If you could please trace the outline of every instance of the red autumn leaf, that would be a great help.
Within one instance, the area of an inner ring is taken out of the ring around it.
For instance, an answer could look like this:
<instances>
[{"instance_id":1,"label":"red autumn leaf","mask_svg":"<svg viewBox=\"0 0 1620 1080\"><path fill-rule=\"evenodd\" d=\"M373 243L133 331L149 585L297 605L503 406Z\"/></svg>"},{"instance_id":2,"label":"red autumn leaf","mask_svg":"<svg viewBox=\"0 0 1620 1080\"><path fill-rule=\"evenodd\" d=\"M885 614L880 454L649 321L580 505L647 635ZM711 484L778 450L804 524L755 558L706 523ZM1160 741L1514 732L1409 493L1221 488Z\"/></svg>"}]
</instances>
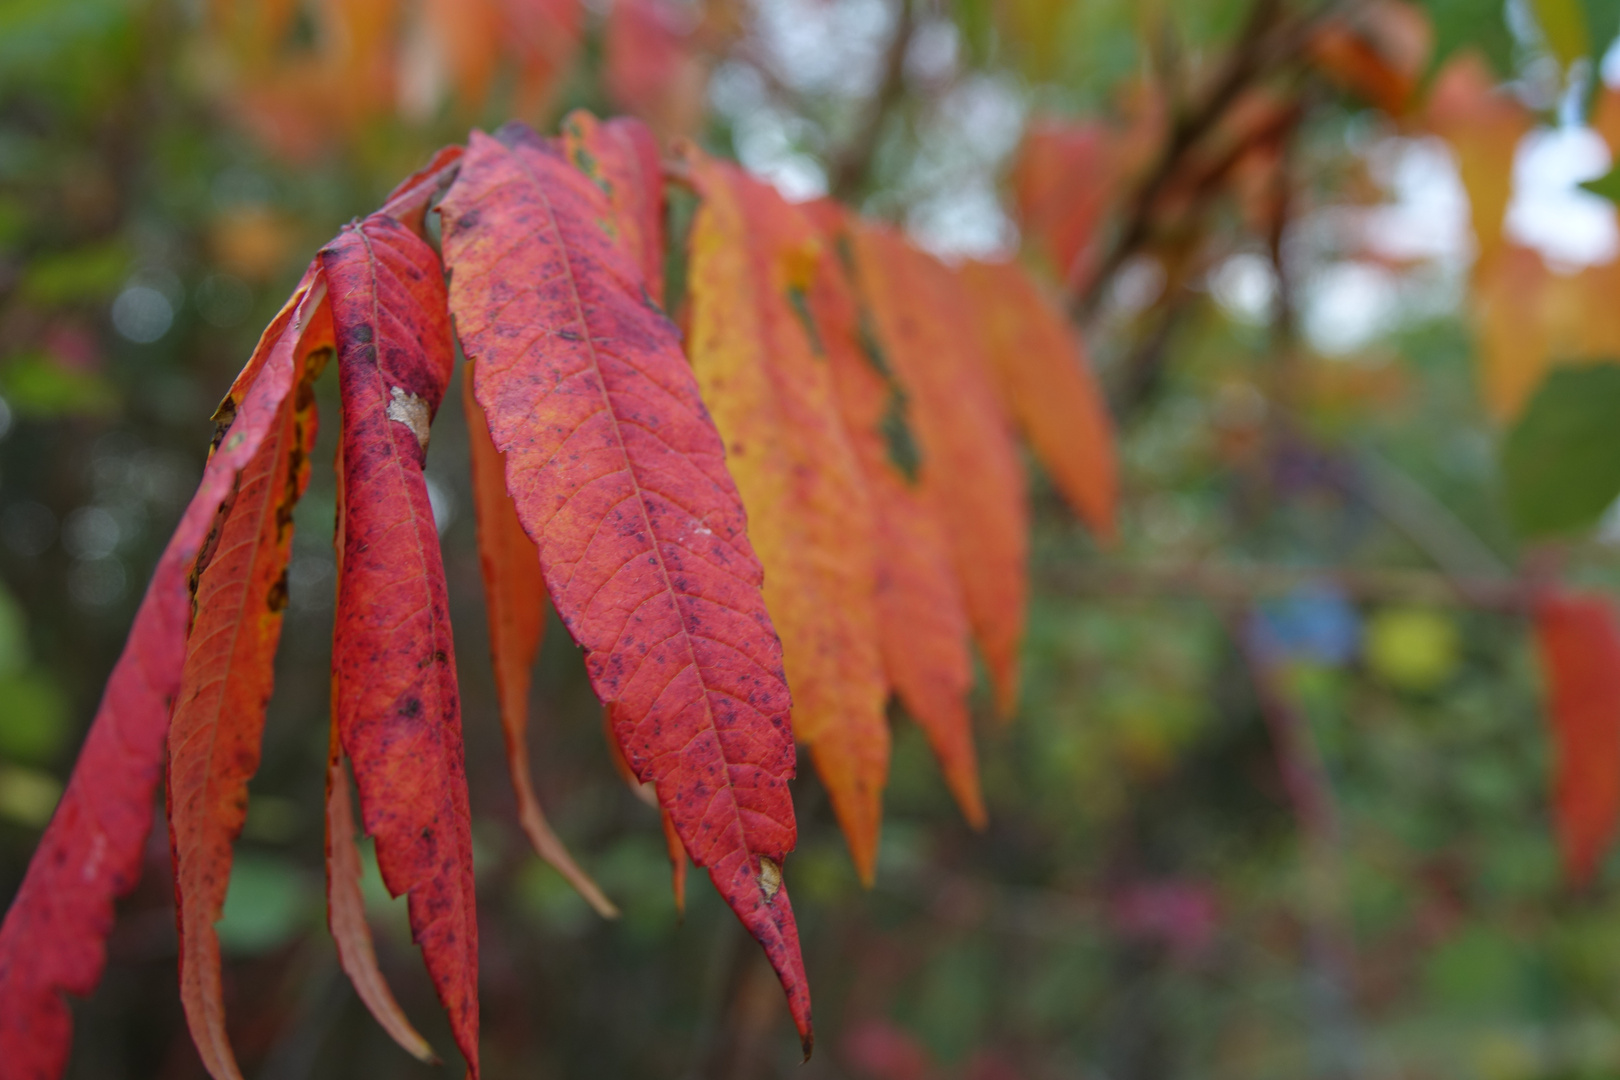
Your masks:
<instances>
[{"instance_id":1,"label":"red autumn leaf","mask_svg":"<svg viewBox=\"0 0 1620 1080\"><path fill-rule=\"evenodd\" d=\"M449 145L438 150L428 164L396 186L386 199L379 213L392 217L419 235L424 234L424 219L429 203L446 189L456 174L465 149L459 145Z\"/></svg>"},{"instance_id":2,"label":"red autumn leaf","mask_svg":"<svg viewBox=\"0 0 1620 1080\"><path fill-rule=\"evenodd\" d=\"M1069 280L1078 274L1104 214L1117 192L1116 135L1100 122L1073 123L1048 120L1033 122L1024 138L1010 178L1024 236L1042 250L1058 280Z\"/></svg>"},{"instance_id":3,"label":"red autumn leaf","mask_svg":"<svg viewBox=\"0 0 1620 1080\"><path fill-rule=\"evenodd\" d=\"M62 798L0 928L0 1054L9 1075L30 1080L54 1080L66 1066L72 1020L62 993L88 995L100 979L115 900L135 885L150 824L154 789L161 774L170 710L180 686L190 614L189 572L238 476L259 451L295 384L294 346L310 304L311 277L307 276L261 338L256 351L215 416L219 434L198 488L159 561Z\"/></svg>"},{"instance_id":4,"label":"red autumn leaf","mask_svg":"<svg viewBox=\"0 0 1620 1080\"><path fill-rule=\"evenodd\" d=\"M480 558L501 722L521 826L537 853L559 871L604 918L616 918L619 911L577 864L548 823L532 785L527 735L531 671L543 637L546 597L537 548L524 531L506 488L504 460L491 442L486 419L473 394L473 364L464 366L463 405L467 420Z\"/></svg>"},{"instance_id":5,"label":"red autumn leaf","mask_svg":"<svg viewBox=\"0 0 1620 1080\"><path fill-rule=\"evenodd\" d=\"M315 401L311 385L332 350L332 326L323 283L319 279L299 310L297 335L290 326L283 347L292 349L294 390L282 402L256 454L247 464L192 572L194 619L189 632L182 678L169 728L169 822L176 884L181 997L201 1059L214 1077L241 1077L226 1033L216 921L221 917L232 865L232 846L245 821L248 781L257 769L266 708L271 696L274 660L287 598L286 574L291 550L293 510L306 485L316 429Z\"/></svg>"},{"instance_id":6,"label":"red autumn leaf","mask_svg":"<svg viewBox=\"0 0 1620 1080\"><path fill-rule=\"evenodd\" d=\"M328 924L336 945L341 966L369 1011L395 1042L419 1060L430 1063L438 1060L429 1044L408 1021L381 972L366 915L362 890L360 858L354 835L354 822L349 785L334 711L329 750L326 804L326 837Z\"/></svg>"},{"instance_id":7,"label":"red autumn leaf","mask_svg":"<svg viewBox=\"0 0 1620 1080\"><path fill-rule=\"evenodd\" d=\"M871 496L875 527L876 603L880 644L887 679L927 737L954 796L970 824L981 828L985 821L971 721L966 701L973 680L969 622L943 523L918 485L919 460L910 401L838 261L823 259L811 291L810 306L825 347L841 414ZM840 212L830 203L817 203L812 209L832 247L848 255L849 241Z\"/></svg>"},{"instance_id":8,"label":"red autumn leaf","mask_svg":"<svg viewBox=\"0 0 1620 1080\"><path fill-rule=\"evenodd\" d=\"M1620 811L1620 633L1610 601L1602 596L1548 595L1538 601L1534 610L1535 626L1547 683L1548 709L1554 746L1554 816L1566 872L1571 881L1578 885L1588 882L1613 838Z\"/></svg>"},{"instance_id":9,"label":"red autumn leaf","mask_svg":"<svg viewBox=\"0 0 1620 1080\"><path fill-rule=\"evenodd\" d=\"M376 215L346 230L320 254L329 285L337 336L343 426L340 448L338 587L334 648L335 710L344 751L354 765L364 831L374 837L382 879L393 896L407 895L411 928L472 1075L478 1076L477 932L464 755L447 594L437 534L422 471L430 422L443 396L453 360L442 270L432 248L393 218Z\"/></svg>"},{"instance_id":10,"label":"red autumn leaf","mask_svg":"<svg viewBox=\"0 0 1620 1080\"><path fill-rule=\"evenodd\" d=\"M659 147L651 131L640 120L624 117L601 121L585 110L576 110L563 119L562 138L569 161L596 182L608 197L620 244L641 269L650 297L661 306L664 300L664 239L663 222L664 186Z\"/></svg>"},{"instance_id":11,"label":"red autumn leaf","mask_svg":"<svg viewBox=\"0 0 1620 1080\"><path fill-rule=\"evenodd\" d=\"M579 0L501 0L509 48L517 59L519 67L514 105L515 115L535 115L548 111L560 85L567 76L582 41L584 6Z\"/></svg>"},{"instance_id":12,"label":"red autumn leaf","mask_svg":"<svg viewBox=\"0 0 1620 1080\"><path fill-rule=\"evenodd\" d=\"M1036 453L1067 500L1102 537L1113 537L1116 487L1112 426L1105 402L1083 354L1077 333L1017 263L968 263L961 270L972 303L982 347L998 377L1004 402L1023 428Z\"/></svg>"},{"instance_id":13,"label":"red autumn leaf","mask_svg":"<svg viewBox=\"0 0 1620 1080\"><path fill-rule=\"evenodd\" d=\"M604 37L604 81L611 98L622 108L647 120L662 134L689 134L697 128L703 109L707 69L696 51L695 28L685 8L668 0L615 0L607 18Z\"/></svg>"},{"instance_id":14,"label":"red autumn leaf","mask_svg":"<svg viewBox=\"0 0 1620 1080\"><path fill-rule=\"evenodd\" d=\"M592 181L526 130L509 129L512 147L475 132L459 178L442 205L446 259L452 274L451 304L464 350L475 361L475 388L497 446L507 456L507 483L526 531L536 540L554 608L586 654L587 672L599 697L611 707L614 733L639 780L652 780L688 851L763 947L782 981L806 1050L810 1042L810 999L780 862L796 843L796 827L788 788L794 757L780 647L760 594L761 570L747 539L742 505L672 325L647 300L639 269L614 242L606 197Z\"/></svg>"},{"instance_id":15,"label":"red autumn leaf","mask_svg":"<svg viewBox=\"0 0 1620 1080\"><path fill-rule=\"evenodd\" d=\"M926 1049L914 1036L887 1020L871 1019L858 1023L845 1035L841 1048L845 1059L856 1075L871 1080L932 1080L940 1075L939 1069Z\"/></svg>"},{"instance_id":16,"label":"red autumn leaf","mask_svg":"<svg viewBox=\"0 0 1620 1080\"><path fill-rule=\"evenodd\" d=\"M998 709L1005 718L1015 711L1018 694L1018 666L1027 597L1028 506L1023 474L1010 428L968 319L971 303L954 274L938 261L906 243L899 234L885 227L868 224L854 229L855 261L861 290L872 312L876 333L900 383L910 395L920 453L920 484L946 527L969 618L995 688Z\"/></svg>"},{"instance_id":17,"label":"red autumn leaf","mask_svg":"<svg viewBox=\"0 0 1620 1080\"><path fill-rule=\"evenodd\" d=\"M809 292L819 259L819 239L810 220L767 185L693 150L686 159L702 201L690 230L689 281L691 366L726 448L727 462L749 516L749 534L765 570L765 598L782 638L783 659L794 696L793 733L810 748L862 881L873 881L891 744L885 710L888 690L878 640L873 508L840 415L824 346L811 320Z\"/></svg>"}]
</instances>

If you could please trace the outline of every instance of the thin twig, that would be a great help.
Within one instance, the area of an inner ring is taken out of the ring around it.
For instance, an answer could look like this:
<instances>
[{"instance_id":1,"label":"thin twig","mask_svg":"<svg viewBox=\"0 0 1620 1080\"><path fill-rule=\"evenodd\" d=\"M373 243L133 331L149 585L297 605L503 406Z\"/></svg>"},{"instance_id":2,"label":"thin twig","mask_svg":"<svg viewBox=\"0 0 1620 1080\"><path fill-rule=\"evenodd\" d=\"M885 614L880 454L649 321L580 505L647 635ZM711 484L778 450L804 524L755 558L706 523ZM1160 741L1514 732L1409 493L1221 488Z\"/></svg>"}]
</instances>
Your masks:
<instances>
[{"instance_id":1,"label":"thin twig","mask_svg":"<svg viewBox=\"0 0 1620 1080\"><path fill-rule=\"evenodd\" d=\"M1209 561L1187 563L1102 561L1054 568L1043 575L1042 587L1081 595L1123 597L1193 597L1219 605L1242 604L1313 588L1331 589L1358 603L1393 603L1429 606L1458 606L1516 615L1529 609L1539 587L1535 582L1502 577L1458 578L1426 570L1348 567L1312 567Z\"/></svg>"},{"instance_id":2,"label":"thin twig","mask_svg":"<svg viewBox=\"0 0 1620 1080\"><path fill-rule=\"evenodd\" d=\"M849 145L834 158L829 185L831 196L847 203L865 186L890 112L903 96L905 88L905 62L915 25L911 0L899 0L896 26L885 56L883 78L864 121Z\"/></svg>"}]
</instances>

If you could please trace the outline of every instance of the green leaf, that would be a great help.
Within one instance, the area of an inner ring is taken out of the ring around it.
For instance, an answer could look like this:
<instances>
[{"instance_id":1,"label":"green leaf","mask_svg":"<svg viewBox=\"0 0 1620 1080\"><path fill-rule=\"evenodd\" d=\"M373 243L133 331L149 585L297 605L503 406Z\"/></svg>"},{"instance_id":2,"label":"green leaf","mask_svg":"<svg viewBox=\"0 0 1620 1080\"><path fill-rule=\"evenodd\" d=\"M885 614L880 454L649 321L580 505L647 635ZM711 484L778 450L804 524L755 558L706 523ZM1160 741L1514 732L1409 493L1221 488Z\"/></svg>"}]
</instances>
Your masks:
<instances>
[{"instance_id":1,"label":"green leaf","mask_svg":"<svg viewBox=\"0 0 1620 1080\"><path fill-rule=\"evenodd\" d=\"M1545 379L1502 446L1502 469L1505 501L1511 522L1525 536L1573 532L1593 525L1620 493L1620 363L1604 362L1582 366L1555 368Z\"/></svg>"},{"instance_id":2,"label":"green leaf","mask_svg":"<svg viewBox=\"0 0 1620 1080\"><path fill-rule=\"evenodd\" d=\"M37 304L54 305L103 299L114 294L129 272L131 258L127 245L115 240L39 257L32 261L21 280L21 292L26 299Z\"/></svg>"},{"instance_id":3,"label":"green leaf","mask_svg":"<svg viewBox=\"0 0 1620 1080\"><path fill-rule=\"evenodd\" d=\"M1584 189L1620 205L1620 166L1599 178L1583 182L1579 186Z\"/></svg>"},{"instance_id":4,"label":"green leaf","mask_svg":"<svg viewBox=\"0 0 1620 1080\"><path fill-rule=\"evenodd\" d=\"M1566 72L1575 61L1590 55L1591 45L1585 12L1579 0L1531 0L1530 6L1549 49Z\"/></svg>"},{"instance_id":5,"label":"green leaf","mask_svg":"<svg viewBox=\"0 0 1620 1080\"><path fill-rule=\"evenodd\" d=\"M116 411L118 404L117 394L104 379L93 373L69 369L43 353L28 353L13 358L0 369L0 388L9 404L19 415L49 418L71 415L104 416Z\"/></svg>"}]
</instances>

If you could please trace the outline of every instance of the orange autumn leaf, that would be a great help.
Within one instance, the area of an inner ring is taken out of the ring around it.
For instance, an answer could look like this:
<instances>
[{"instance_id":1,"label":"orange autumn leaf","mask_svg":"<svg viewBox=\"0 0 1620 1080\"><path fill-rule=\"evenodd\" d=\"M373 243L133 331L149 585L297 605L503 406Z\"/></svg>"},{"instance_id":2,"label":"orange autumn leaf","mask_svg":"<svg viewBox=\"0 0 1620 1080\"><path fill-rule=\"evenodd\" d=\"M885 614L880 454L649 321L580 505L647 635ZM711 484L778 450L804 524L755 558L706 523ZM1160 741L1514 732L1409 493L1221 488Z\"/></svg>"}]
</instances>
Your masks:
<instances>
[{"instance_id":1,"label":"orange autumn leaf","mask_svg":"<svg viewBox=\"0 0 1620 1080\"><path fill-rule=\"evenodd\" d=\"M382 214L345 229L321 254L334 310L343 423L340 454L338 593L333 654L335 712L345 753L353 764L365 831L375 838L379 870L391 896L407 895L411 928L474 1080L479 1074L476 922L470 827L460 714L446 586L435 524L422 472L430 422L445 391L453 356L442 268L433 250L406 227Z\"/></svg>"},{"instance_id":2,"label":"orange autumn leaf","mask_svg":"<svg viewBox=\"0 0 1620 1080\"><path fill-rule=\"evenodd\" d=\"M870 314L861 308L840 258L821 260L808 301L827 354L841 416L871 496L874 518L875 603L880 648L887 679L928 739L949 788L968 822L982 828L985 818L967 696L972 684L970 627L944 524L918 483L920 469L913 404L876 334ZM829 203L819 203L813 209L826 240L834 250L847 256L850 246L841 213Z\"/></svg>"},{"instance_id":3,"label":"orange autumn leaf","mask_svg":"<svg viewBox=\"0 0 1620 1080\"><path fill-rule=\"evenodd\" d=\"M1003 398L1067 501L1103 538L1113 537L1116 479L1111 417L1074 329L1017 263L973 263L961 268L967 295L972 299L981 346L998 378Z\"/></svg>"},{"instance_id":4,"label":"orange autumn leaf","mask_svg":"<svg viewBox=\"0 0 1620 1080\"><path fill-rule=\"evenodd\" d=\"M840 419L823 343L811 320L807 294L821 254L813 224L771 188L736 168L691 150L684 156L701 199L689 239L690 361L705 402L726 446L727 465L748 510L749 534L765 570L765 599L782 640L783 660L794 695L793 731L808 746L863 881L870 883L875 872L890 737L884 709L887 691L878 643L872 505Z\"/></svg>"},{"instance_id":5,"label":"orange autumn leaf","mask_svg":"<svg viewBox=\"0 0 1620 1080\"><path fill-rule=\"evenodd\" d=\"M855 259L861 290L872 311L877 336L915 408L921 486L945 525L971 624L994 685L999 714L1010 717L1017 707L1019 654L1027 602L1028 505L1023 474L1009 424L988 370L984 368L969 318L970 304L955 273L884 226L864 225L854 230Z\"/></svg>"},{"instance_id":6,"label":"orange autumn leaf","mask_svg":"<svg viewBox=\"0 0 1620 1080\"><path fill-rule=\"evenodd\" d=\"M193 1037L205 1065L215 1078L241 1078L226 1032L218 939L213 926L221 916L230 878L233 845L246 817L248 781L257 769L266 708L272 692L273 664L287 598L287 569L291 551L293 510L306 485L316 429L315 404L311 383L330 356L333 327L319 278L299 309L294 325L278 347L289 351L293 364L293 391L283 400L257 453L240 473L234 493L199 556L192 573L193 623L188 634L185 664L169 730L169 825L175 865L181 997Z\"/></svg>"},{"instance_id":7,"label":"orange autumn leaf","mask_svg":"<svg viewBox=\"0 0 1620 1080\"><path fill-rule=\"evenodd\" d=\"M328 925L337 949L340 965L370 1013L397 1044L422 1062L435 1063L439 1061L428 1043L407 1019L380 970L366 914L362 890L360 857L354 834L355 828L349 784L334 710L329 742L325 824L327 875Z\"/></svg>"},{"instance_id":8,"label":"orange autumn leaf","mask_svg":"<svg viewBox=\"0 0 1620 1080\"><path fill-rule=\"evenodd\" d=\"M697 52L696 29L686 8L669 0L615 0L607 16L604 45L604 82L615 104L647 121L657 133L667 136L688 135L696 131L703 111L708 72L707 65Z\"/></svg>"},{"instance_id":9,"label":"orange autumn leaf","mask_svg":"<svg viewBox=\"0 0 1620 1080\"><path fill-rule=\"evenodd\" d=\"M487 420L473 393L473 364L464 365L463 405L468 428L479 551L501 723L522 829L537 853L559 871L604 918L617 918L618 910L578 865L547 821L533 787L527 735L531 671L543 638L546 597L537 548L524 531L505 485L504 460L491 441Z\"/></svg>"},{"instance_id":10,"label":"orange autumn leaf","mask_svg":"<svg viewBox=\"0 0 1620 1080\"><path fill-rule=\"evenodd\" d=\"M1613 839L1620 812L1620 632L1610 600L1597 595L1547 595L1534 608L1535 627L1547 685L1547 708L1554 746L1553 800L1555 821L1566 874L1577 885L1588 883Z\"/></svg>"},{"instance_id":11,"label":"orange autumn leaf","mask_svg":"<svg viewBox=\"0 0 1620 1080\"><path fill-rule=\"evenodd\" d=\"M1041 120L1031 123L1020 146L1011 175L1011 185L1020 223L1028 243L1042 252L1056 278L1067 281L1078 272L1117 189L1116 136L1103 123Z\"/></svg>"},{"instance_id":12,"label":"orange autumn leaf","mask_svg":"<svg viewBox=\"0 0 1620 1080\"><path fill-rule=\"evenodd\" d=\"M1529 131L1533 120L1528 110L1497 85L1485 60L1475 52L1462 52L1452 57L1436 77L1424 112L1427 125L1451 146L1469 201L1480 266L1486 265L1501 245L1503 224L1512 189L1513 162L1520 139Z\"/></svg>"}]
</instances>

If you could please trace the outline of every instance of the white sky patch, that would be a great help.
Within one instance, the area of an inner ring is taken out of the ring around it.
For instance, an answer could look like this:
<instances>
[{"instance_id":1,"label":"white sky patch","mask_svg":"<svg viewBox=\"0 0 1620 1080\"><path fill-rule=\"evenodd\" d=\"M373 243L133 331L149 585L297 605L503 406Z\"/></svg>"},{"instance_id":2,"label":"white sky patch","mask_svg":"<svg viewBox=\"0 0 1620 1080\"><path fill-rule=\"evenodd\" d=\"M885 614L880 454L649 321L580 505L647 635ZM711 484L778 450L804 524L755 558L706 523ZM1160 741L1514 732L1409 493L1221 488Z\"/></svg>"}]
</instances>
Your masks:
<instances>
[{"instance_id":1,"label":"white sky patch","mask_svg":"<svg viewBox=\"0 0 1620 1080\"><path fill-rule=\"evenodd\" d=\"M1276 276L1269 259L1255 253L1239 253L1226 258L1210 274L1210 289L1219 306L1234 320L1254 325L1264 324L1270 317L1277 290Z\"/></svg>"},{"instance_id":2,"label":"white sky patch","mask_svg":"<svg viewBox=\"0 0 1620 1080\"><path fill-rule=\"evenodd\" d=\"M1613 203L1578 187L1579 182L1599 178L1610 169L1610 153L1602 138L1587 126L1570 126L1559 128L1539 128L1526 135L1519 145L1513 167L1513 193L1503 226L1508 237L1540 252L1552 268L1568 272L1611 261L1620 250L1620 232Z\"/></svg>"},{"instance_id":3,"label":"white sky patch","mask_svg":"<svg viewBox=\"0 0 1620 1080\"><path fill-rule=\"evenodd\" d=\"M865 97L875 93L881 76L883 54L893 30L894 6L881 0L780 0L756 6L756 29L768 63L788 85L804 93L829 93L845 97Z\"/></svg>"},{"instance_id":4,"label":"white sky patch","mask_svg":"<svg viewBox=\"0 0 1620 1080\"><path fill-rule=\"evenodd\" d=\"M1438 137L1386 139L1372 146L1369 155L1372 176L1388 188L1393 201L1366 211L1362 218L1367 244L1375 251L1392 259L1433 260L1462 266L1473 254L1469 200L1450 150Z\"/></svg>"},{"instance_id":5,"label":"white sky patch","mask_svg":"<svg viewBox=\"0 0 1620 1080\"><path fill-rule=\"evenodd\" d=\"M1346 261L1323 267L1308 279L1302 292L1302 324L1306 337L1316 350L1326 355L1345 355L1363 348L1393 327L1399 309L1399 279L1386 269L1371 263Z\"/></svg>"},{"instance_id":6,"label":"white sky patch","mask_svg":"<svg viewBox=\"0 0 1620 1080\"><path fill-rule=\"evenodd\" d=\"M742 114L737 118L733 132L734 142L740 161L750 172L773 183L784 196L793 202L824 196L829 188L824 170L814 157L799 147L811 133L802 129L803 120L786 116L776 109L761 107Z\"/></svg>"}]
</instances>

